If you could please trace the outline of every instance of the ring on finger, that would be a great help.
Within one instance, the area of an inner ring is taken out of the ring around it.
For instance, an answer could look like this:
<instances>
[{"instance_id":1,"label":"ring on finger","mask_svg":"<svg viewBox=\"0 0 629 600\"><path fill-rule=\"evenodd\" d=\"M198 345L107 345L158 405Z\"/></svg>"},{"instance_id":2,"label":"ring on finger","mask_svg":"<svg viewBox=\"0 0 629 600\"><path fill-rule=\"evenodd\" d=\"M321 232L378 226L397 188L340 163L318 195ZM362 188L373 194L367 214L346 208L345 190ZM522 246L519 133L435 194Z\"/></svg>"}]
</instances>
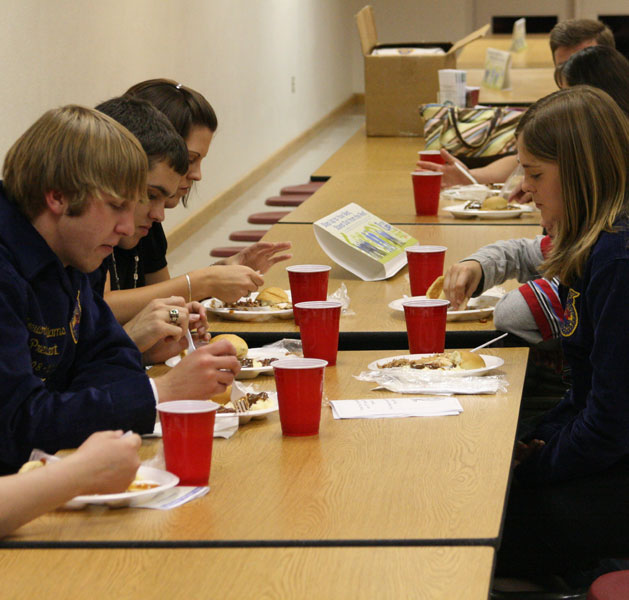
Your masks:
<instances>
[{"instance_id":1,"label":"ring on finger","mask_svg":"<svg viewBox=\"0 0 629 600\"><path fill-rule=\"evenodd\" d=\"M179 310L175 308L169 310L169 318L171 323L177 325L179 321Z\"/></svg>"}]
</instances>

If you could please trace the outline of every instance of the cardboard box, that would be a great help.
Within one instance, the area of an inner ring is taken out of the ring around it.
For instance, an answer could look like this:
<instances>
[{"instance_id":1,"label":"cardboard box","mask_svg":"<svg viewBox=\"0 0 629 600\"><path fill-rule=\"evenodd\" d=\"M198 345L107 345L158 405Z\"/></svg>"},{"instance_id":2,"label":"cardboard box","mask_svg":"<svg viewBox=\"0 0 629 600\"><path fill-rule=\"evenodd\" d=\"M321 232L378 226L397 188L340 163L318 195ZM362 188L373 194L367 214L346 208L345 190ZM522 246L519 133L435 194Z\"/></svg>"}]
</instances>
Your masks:
<instances>
[{"instance_id":1,"label":"cardboard box","mask_svg":"<svg viewBox=\"0 0 629 600\"><path fill-rule=\"evenodd\" d=\"M367 136L423 136L423 129L418 110L420 105L437 101L439 69L455 69L457 52L470 42L486 35L490 26L488 24L455 43L445 42L378 45L372 6L365 6L356 16L365 66L365 103ZM446 54L427 56L400 55L388 56L378 56L371 54L375 48L431 48L440 47Z\"/></svg>"}]
</instances>

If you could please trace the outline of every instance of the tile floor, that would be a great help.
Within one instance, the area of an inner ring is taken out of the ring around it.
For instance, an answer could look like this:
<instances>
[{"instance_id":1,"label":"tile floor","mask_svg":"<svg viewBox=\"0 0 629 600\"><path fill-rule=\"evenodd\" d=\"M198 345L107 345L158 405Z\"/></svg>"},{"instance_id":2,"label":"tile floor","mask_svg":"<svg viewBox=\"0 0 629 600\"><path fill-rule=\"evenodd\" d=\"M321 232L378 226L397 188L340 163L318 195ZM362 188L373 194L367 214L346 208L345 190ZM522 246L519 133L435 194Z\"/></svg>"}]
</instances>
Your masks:
<instances>
[{"instance_id":1,"label":"tile floor","mask_svg":"<svg viewBox=\"0 0 629 600\"><path fill-rule=\"evenodd\" d=\"M212 219L201 229L178 247L169 252L168 259L171 276L179 275L193 269L203 267L218 259L208 256L211 249L218 246L242 245L242 243L229 241L228 236L232 231L244 229L263 229L269 226L253 225L247 223L247 218L251 213L264 211L287 210L280 207L270 207L263 204L269 196L279 195L280 190L283 186L309 182L311 174L353 135L364 123L364 109L361 105L351 107L343 113L310 140L289 159L273 170L221 213ZM221 223L220 227L215 226L217 222Z\"/></svg>"}]
</instances>

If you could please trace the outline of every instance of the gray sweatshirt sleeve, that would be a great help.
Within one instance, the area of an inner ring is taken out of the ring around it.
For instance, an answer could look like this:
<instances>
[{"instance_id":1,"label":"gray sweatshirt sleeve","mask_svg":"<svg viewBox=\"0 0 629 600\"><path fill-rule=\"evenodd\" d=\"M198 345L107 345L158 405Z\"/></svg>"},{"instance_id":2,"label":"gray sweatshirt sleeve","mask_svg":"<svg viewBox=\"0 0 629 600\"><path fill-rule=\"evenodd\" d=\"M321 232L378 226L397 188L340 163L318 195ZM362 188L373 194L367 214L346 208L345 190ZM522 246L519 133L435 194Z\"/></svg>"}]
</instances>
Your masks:
<instances>
[{"instance_id":1,"label":"gray sweatshirt sleeve","mask_svg":"<svg viewBox=\"0 0 629 600\"><path fill-rule=\"evenodd\" d=\"M534 345L539 344L544 341L529 307L519 290L514 290L504 295L496 305L493 317L496 328L501 331L506 331L514 334Z\"/></svg>"},{"instance_id":2,"label":"gray sweatshirt sleeve","mask_svg":"<svg viewBox=\"0 0 629 600\"><path fill-rule=\"evenodd\" d=\"M463 261L474 260L480 263L483 271L482 289L476 290L475 295L504 282L509 279L515 279L522 283L539 277L538 267L544 260L541 249L542 234L533 239L525 238L501 241L482 247L475 253L467 257Z\"/></svg>"}]
</instances>

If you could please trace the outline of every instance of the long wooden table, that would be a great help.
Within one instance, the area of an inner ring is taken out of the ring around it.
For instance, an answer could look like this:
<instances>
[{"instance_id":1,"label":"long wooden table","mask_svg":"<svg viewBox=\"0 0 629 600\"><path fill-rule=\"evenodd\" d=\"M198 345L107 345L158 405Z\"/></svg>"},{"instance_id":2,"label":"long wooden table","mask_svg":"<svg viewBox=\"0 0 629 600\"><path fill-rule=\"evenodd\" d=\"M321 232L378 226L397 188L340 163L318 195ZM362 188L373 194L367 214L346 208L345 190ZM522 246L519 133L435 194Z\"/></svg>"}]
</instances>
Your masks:
<instances>
[{"instance_id":1,"label":"long wooden table","mask_svg":"<svg viewBox=\"0 0 629 600\"><path fill-rule=\"evenodd\" d=\"M554 68L553 58L550 49L548 34L526 34L527 47L519 52L511 52L511 65L513 69L532 68ZM484 68L487 48L493 48L505 51L510 51L512 40L511 35L494 34L475 40L463 47L457 59L457 69L480 69Z\"/></svg>"},{"instance_id":2,"label":"long wooden table","mask_svg":"<svg viewBox=\"0 0 629 600\"><path fill-rule=\"evenodd\" d=\"M338 150L311 175L311 180L326 180L332 176L343 172L352 171L374 172L396 170L409 173L415 169L419 150L424 149L424 139L420 137L391 137L367 136L364 125Z\"/></svg>"},{"instance_id":3,"label":"long wooden table","mask_svg":"<svg viewBox=\"0 0 629 600\"><path fill-rule=\"evenodd\" d=\"M277 413L243 426L230 440L215 439L210 494L171 511L125 508L115 510L94 506L81 511L54 511L24 526L0 544L6 547L133 547L306 546L497 545L499 538L528 350L521 348L490 348L483 352L503 357L505 364L496 372L506 374L508 391L486 396L459 396L464 412L454 417L430 418L334 420L329 407L323 407L320 435L306 438L283 438ZM340 353L337 366L326 368L324 395L327 400L392 396L391 392L373 391L373 384L354 379L371 361L397 354L391 351L351 352ZM273 389L274 383L269 376L255 380L260 389ZM146 439L144 452L157 450L162 442Z\"/></svg>"},{"instance_id":4,"label":"long wooden table","mask_svg":"<svg viewBox=\"0 0 629 600\"><path fill-rule=\"evenodd\" d=\"M484 87L481 84L485 69L467 69L467 86L481 86L479 100L480 104L501 105L528 105L553 92L557 91L557 86L554 80L554 68L523 68L510 70L511 88L506 90L495 90Z\"/></svg>"},{"instance_id":5,"label":"long wooden table","mask_svg":"<svg viewBox=\"0 0 629 600\"><path fill-rule=\"evenodd\" d=\"M389 303L410 294L410 284L406 267L387 280L374 282L365 282L333 262L318 245L312 225L287 225L277 224L264 236L263 241L282 241L289 240L293 242L292 259L270 270L265 276L265 286L275 286L285 289L289 288L288 278L285 265L310 263L331 265L328 292L332 293L345 283L353 314L342 315L340 322L341 344L349 341L349 347L369 348L386 347L407 347L405 319L403 313L388 308ZM532 237L541 232L539 228L519 224L511 226L497 227L493 225L434 227L422 225L408 225L400 227L423 244L446 246L445 268L468 256L482 246L506 238ZM214 315L209 315L211 331L241 334L252 344L267 343L269 335L260 343L256 334L274 334L275 339L288 334L296 334L299 330L292 319L279 319L257 323L224 320ZM458 345L469 347L474 346L495 334L494 321L490 318L482 321L453 321L447 323L447 338ZM516 281L505 282L504 288L508 290L518 286ZM343 338L353 336L357 338L357 344Z\"/></svg>"},{"instance_id":6,"label":"long wooden table","mask_svg":"<svg viewBox=\"0 0 629 600\"><path fill-rule=\"evenodd\" d=\"M411 175L411 171L390 171L356 171L340 172L336 174L303 203L281 219L280 223L312 223L351 202L356 203L391 224L400 225L419 224L468 226L513 226L528 225L535 229L539 227L539 212L523 213L520 218L507 218L496 220L458 219L444 209L457 203L446 200L442 197L438 214L434 216L420 216L415 213Z\"/></svg>"},{"instance_id":7,"label":"long wooden table","mask_svg":"<svg viewBox=\"0 0 629 600\"><path fill-rule=\"evenodd\" d=\"M55 597L66 599L88 597L94 600L153 598L216 598L240 600L254 598L351 600L361 598L484 599L488 596L494 550L486 547L408 547L330 548L263 548L166 550L162 549L102 550L0 550L0 572L2 576L2 596L14 600L50 597L53 588Z\"/></svg>"}]
</instances>

